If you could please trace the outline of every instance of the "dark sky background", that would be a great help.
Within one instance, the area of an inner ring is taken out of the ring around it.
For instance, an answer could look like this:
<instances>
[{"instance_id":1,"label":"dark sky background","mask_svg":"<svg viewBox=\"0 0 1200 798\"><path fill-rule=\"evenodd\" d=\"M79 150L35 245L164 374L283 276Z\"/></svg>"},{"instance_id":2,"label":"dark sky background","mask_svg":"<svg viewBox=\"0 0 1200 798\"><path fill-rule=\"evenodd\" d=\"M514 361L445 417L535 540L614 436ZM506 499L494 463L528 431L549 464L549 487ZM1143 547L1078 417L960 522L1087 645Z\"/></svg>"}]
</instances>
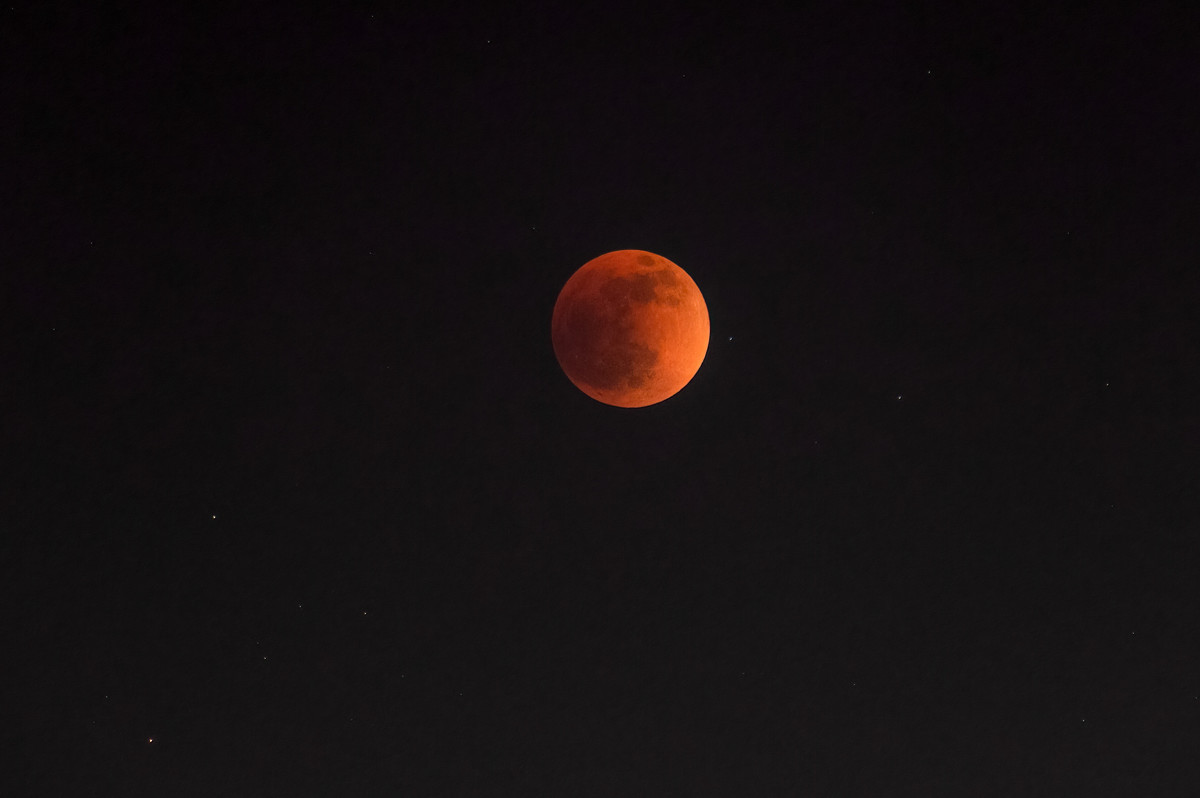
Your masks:
<instances>
[{"instance_id":1,"label":"dark sky background","mask_svg":"<svg viewBox=\"0 0 1200 798\"><path fill-rule=\"evenodd\" d=\"M1200 785L1200 575L1196 311L1200 288L1200 26L1188 3L774 3L721 9L344 4L319 12L263 3L191 13L166 4L7 4L1 13L0 419L6 476L0 484L0 615L8 654L2 747L17 796L1195 796ZM682 392L658 406L626 411L591 401L562 375L550 346L549 319L559 288L586 260L625 247L655 251L684 267L704 291L714 331L704 367Z\"/></svg>"}]
</instances>

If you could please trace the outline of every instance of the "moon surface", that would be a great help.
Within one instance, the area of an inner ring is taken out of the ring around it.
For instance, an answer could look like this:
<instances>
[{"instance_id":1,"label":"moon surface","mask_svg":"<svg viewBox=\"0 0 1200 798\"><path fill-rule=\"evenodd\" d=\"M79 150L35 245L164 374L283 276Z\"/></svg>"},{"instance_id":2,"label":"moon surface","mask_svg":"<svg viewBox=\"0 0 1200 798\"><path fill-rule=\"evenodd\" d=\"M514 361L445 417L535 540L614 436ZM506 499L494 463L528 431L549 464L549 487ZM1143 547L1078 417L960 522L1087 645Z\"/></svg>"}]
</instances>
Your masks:
<instances>
[{"instance_id":1,"label":"moon surface","mask_svg":"<svg viewBox=\"0 0 1200 798\"><path fill-rule=\"evenodd\" d=\"M555 304L552 319L552 344L559 363L569 380L587 395L605 404L628 408L644 407L663 401L680 391L697 373L707 352L710 330L707 307L698 286L682 268L664 257L642 250L621 250L604 254L583 265L565 284Z\"/></svg>"}]
</instances>

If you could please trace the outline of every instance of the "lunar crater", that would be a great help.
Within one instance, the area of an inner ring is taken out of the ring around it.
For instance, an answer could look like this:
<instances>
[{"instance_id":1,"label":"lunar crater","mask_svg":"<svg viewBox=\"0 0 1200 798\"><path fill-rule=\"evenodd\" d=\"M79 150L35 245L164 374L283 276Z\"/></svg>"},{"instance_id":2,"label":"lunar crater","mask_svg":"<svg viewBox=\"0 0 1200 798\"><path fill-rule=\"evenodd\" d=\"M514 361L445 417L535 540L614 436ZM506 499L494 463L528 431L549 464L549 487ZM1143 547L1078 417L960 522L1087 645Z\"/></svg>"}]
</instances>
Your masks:
<instances>
[{"instance_id":1,"label":"lunar crater","mask_svg":"<svg viewBox=\"0 0 1200 798\"><path fill-rule=\"evenodd\" d=\"M683 301L678 278L668 268L613 278L601 289L604 296L614 302L631 301L646 304L660 302L676 305Z\"/></svg>"}]
</instances>

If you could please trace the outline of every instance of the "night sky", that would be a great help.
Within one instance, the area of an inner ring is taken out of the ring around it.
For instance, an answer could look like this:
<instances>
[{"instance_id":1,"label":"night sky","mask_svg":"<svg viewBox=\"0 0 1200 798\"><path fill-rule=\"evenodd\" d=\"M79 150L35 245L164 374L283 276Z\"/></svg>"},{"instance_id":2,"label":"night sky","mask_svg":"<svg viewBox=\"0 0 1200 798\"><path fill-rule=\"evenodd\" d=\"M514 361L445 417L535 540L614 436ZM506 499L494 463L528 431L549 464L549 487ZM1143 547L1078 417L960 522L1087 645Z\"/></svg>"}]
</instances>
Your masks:
<instances>
[{"instance_id":1,"label":"night sky","mask_svg":"<svg viewBox=\"0 0 1200 798\"><path fill-rule=\"evenodd\" d=\"M6 649L1 746L12 796L596 796L1192 796L1200 794L1200 422L1196 390L1200 285L1200 20L1187 3L744 3L731 8L337 4L322 12L257 2L189 13L170 3L7 4L0 13L0 463L0 622ZM703 290L713 324L708 356L692 383L664 403L630 411L594 402L566 380L550 345L550 317L559 289L586 260L616 249L647 249L680 264Z\"/></svg>"}]
</instances>

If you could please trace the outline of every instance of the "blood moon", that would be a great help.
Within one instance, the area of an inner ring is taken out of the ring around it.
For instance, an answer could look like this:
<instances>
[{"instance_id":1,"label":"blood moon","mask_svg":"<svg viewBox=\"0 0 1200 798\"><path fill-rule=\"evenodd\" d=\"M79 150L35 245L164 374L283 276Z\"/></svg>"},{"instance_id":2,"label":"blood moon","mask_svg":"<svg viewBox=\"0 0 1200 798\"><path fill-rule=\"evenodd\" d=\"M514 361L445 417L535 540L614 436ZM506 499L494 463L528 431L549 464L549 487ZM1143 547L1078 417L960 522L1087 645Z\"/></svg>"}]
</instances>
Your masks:
<instances>
[{"instance_id":1,"label":"blood moon","mask_svg":"<svg viewBox=\"0 0 1200 798\"><path fill-rule=\"evenodd\" d=\"M613 406L633 408L656 404L676 394L694 377L703 362L709 342L710 326L706 304L697 285L683 269L660 255L638 250L622 250L604 254L586 263L570 277L557 298L552 317L552 344L559 363L570 381L591 398Z\"/></svg>"}]
</instances>

